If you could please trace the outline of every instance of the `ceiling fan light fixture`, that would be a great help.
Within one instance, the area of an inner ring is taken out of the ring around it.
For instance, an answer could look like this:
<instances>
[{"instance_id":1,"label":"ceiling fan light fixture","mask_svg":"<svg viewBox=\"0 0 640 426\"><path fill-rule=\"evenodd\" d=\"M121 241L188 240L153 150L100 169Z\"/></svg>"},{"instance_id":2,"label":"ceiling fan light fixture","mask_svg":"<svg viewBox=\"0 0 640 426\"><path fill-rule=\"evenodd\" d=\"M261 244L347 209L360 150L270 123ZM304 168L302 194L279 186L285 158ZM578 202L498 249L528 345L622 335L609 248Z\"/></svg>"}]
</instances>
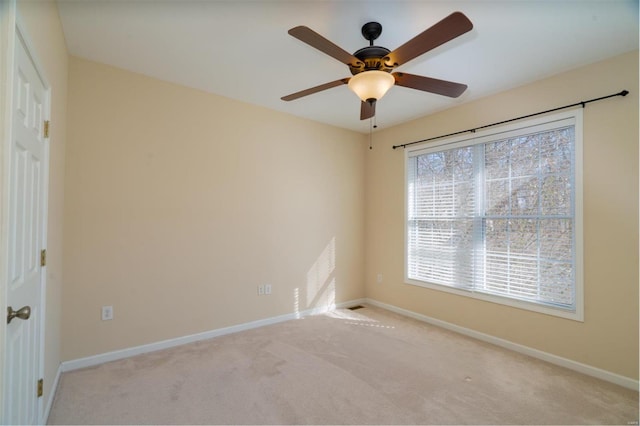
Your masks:
<instances>
[{"instance_id":1,"label":"ceiling fan light fixture","mask_svg":"<svg viewBox=\"0 0 640 426\"><path fill-rule=\"evenodd\" d=\"M387 92L395 83L395 78L388 72L376 70L362 71L349 79L348 86L362 101L366 102L372 99L378 100L384 96Z\"/></svg>"}]
</instances>

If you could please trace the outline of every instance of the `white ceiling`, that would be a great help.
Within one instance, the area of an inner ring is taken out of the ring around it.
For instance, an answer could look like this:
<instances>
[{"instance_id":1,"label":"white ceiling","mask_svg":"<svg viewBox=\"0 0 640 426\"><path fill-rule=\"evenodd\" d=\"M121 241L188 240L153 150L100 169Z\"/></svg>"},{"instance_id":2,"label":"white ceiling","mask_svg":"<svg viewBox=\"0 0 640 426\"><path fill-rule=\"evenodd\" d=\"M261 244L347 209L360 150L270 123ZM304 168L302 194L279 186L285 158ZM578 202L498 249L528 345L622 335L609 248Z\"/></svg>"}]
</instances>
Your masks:
<instances>
[{"instance_id":1,"label":"white ceiling","mask_svg":"<svg viewBox=\"0 0 640 426\"><path fill-rule=\"evenodd\" d=\"M473 30L399 67L400 71L463 83L470 86L461 97L454 99L396 86L377 104L376 117L379 128L387 127L638 48L638 0L548 0L526 1L508 0L438 1L273 1L267 0L191 1L57 0L69 52L74 55L183 85L355 131L369 132L369 120L359 121L360 100L344 85L289 102L280 101L281 96L351 75L347 66L288 35L287 30L304 24L350 53L369 44L360 33L361 26L368 21L381 22L384 31L375 44L392 50L455 11L462 11L474 24ZM624 87L611 87L612 93Z\"/></svg>"}]
</instances>

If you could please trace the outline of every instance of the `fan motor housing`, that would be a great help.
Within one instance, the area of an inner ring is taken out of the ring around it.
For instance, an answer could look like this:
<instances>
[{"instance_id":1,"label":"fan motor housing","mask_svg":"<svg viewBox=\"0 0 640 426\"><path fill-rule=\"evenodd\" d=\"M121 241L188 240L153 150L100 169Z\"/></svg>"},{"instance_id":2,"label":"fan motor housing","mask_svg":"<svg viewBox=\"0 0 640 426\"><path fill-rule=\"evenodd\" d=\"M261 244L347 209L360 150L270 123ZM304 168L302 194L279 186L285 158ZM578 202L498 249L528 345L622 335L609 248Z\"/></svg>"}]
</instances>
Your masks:
<instances>
[{"instance_id":1,"label":"fan motor housing","mask_svg":"<svg viewBox=\"0 0 640 426\"><path fill-rule=\"evenodd\" d=\"M356 51L353 55L365 64L364 68L358 67L351 65L349 66L352 76L364 71L377 70L389 72L394 68L389 66L385 63L384 59L390 52L390 50L384 47L378 46L367 46Z\"/></svg>"}]
</instances>

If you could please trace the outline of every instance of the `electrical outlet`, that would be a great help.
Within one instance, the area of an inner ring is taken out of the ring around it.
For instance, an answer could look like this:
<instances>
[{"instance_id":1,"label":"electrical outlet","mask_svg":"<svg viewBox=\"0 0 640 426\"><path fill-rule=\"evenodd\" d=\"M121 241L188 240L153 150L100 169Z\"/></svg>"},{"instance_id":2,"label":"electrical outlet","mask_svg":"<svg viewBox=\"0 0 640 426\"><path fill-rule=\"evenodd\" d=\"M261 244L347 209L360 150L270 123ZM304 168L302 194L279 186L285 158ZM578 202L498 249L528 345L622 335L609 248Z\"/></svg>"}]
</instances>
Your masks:
<instances>
[{"instance_id":1,"label":"electrical outlet","mask_svg":"<svg viewBox=\"0 0 640 426\"><path fill-rule=\"evenodd\" d=\"M266 295L270 295L272 291L272 287L271 284L267 284L263 287L265 287L265 293Z\"/></svg>"},{"instance_id":2,"label":"electrical outlet","mask_svg":"<svg viewBox=\"0 0 640 426\"><path fill-rule=\"evenodd\" d=\"M103 306L101 312L101 317L103 321L108 320L112 320L113 318L113 306Z\"/></svg>"},{"instance_id":3,"label":"electrical outlet","mask_svg":"<svg viewBox=\"0 0 640 426\"><path fill-rule=\"evenodd\" d=\"M258 295L264 295L265 293L265 286L263 285L259 285L258 288Z\"/></svg>"},{"instance_id":4,"label":"electrical outlet","mask_svg":"<svg viewBox=\"0 0 640 426\"><path fill-rule=\"evenodd\" d=\"M377 282L378 284L382 283L383 279L383 274L379 273L377 275Z\"/></svg>"}]
</instances>

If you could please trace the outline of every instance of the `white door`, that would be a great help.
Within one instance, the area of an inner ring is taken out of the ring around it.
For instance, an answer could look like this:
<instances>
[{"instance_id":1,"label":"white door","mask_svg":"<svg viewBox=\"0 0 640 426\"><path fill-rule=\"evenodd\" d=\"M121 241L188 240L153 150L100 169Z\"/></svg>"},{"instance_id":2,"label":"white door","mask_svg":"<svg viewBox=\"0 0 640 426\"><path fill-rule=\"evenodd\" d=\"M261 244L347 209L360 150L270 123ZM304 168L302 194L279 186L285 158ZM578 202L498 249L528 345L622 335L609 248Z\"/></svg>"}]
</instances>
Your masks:
<instances>
[{"instance_id":1,"label":"white door","mask_svg":"<svg viewBox=\"0 0 640 426\"><path fill-rule=\"evenodd\" d=\"M5 364L3 422L7 424L35 424L39 422L38 381L40 377L42 294L44 279L44 270L41 264L41 251L44 247L46 189L45 184L45 175L47 171L48 152L44 132L44 122L49 93L45 88L22 38L16 33L14 62L10 141L9 203L7 305L7 319L5 347Z\"/></svg>"}]
</instances>

